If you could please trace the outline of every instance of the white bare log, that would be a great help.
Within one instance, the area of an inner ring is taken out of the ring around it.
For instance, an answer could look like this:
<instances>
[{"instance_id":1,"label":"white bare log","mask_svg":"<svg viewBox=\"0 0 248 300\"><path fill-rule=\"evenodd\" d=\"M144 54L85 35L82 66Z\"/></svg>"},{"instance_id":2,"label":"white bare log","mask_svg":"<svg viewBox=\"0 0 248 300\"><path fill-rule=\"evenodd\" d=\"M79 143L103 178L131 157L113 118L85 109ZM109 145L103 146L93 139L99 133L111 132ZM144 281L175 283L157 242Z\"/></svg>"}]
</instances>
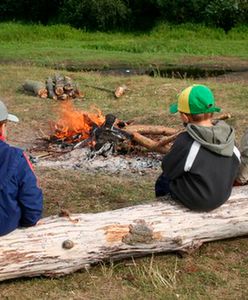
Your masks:
<instances>
[{"instance_id":1,"label":"white bare log","mask_svg":"<svg viewBox=\"0 0 248 300\"><path fill-rule=\"evenodd\" d=\"M12 278L23 277L31 277L40 275L49 276L58 276L70 273L80 269L86 268L92 264L102 261L117 260L130 257L141 256L153 253L177 251L190 252L197 248L204 242L240 236L248 234L248 186L234 188L230 199L221 207L211 212L203 213L193 212L172 201L162 202L158 201L147 204L94 214L76 214L69 217L53 216L43 219L43 224L24 229L19 229L1 238L0 249L0 281Z\"/></svg>"}]
</instances>

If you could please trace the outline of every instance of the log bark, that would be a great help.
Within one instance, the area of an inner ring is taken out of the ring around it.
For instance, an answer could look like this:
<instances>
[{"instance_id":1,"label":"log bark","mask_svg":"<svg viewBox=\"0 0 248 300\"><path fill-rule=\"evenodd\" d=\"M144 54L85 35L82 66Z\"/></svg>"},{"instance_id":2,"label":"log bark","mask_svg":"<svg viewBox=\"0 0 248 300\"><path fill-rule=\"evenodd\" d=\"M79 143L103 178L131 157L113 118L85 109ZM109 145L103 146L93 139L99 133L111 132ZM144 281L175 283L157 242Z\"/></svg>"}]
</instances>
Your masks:
<instances>
[{"instance_id":1,"label":"log bark","mask_svg":"<svg viewBox=\"0 0 248 300\"><path fill-rule=\"evenodd\" d=\"M57 216L53 216L43 219L43 224L24 229L18 229L8 235L1 237L0 250L0 281L20 277L30 277L42 275L47 276L58 276L67 274L102 261L113 261L131 257L143 256L148 254L164 252L180 251L189 253L196 249L204 242L230 238L248 234L248 186L234 188L231 196L225 204L216 210L205 213L193 212L172 201L161 202L157 201L147 204L94 214L82 214Z\"/></svg>"},{"instance_id":2,"label":"log bark","mask_svg":"<svg viewBox=\"0 0 248 300\"><path fill-rule=\"evenodd\" d=\"M31 80L26 80L23 85L24 90L34 93L35 95L40 97L43 98L47 98L48 94L45 84L42 82Z\"/></svg>"},{"instance_id":3,"label":"log bark","mask_svg":"<svg viewBox=\"0 0 248 300\"><path fill-rule=\"evenodd\" d=\"M132 133L132 141L133 141L142 146L148 149L148 150L158 152L164 154L168 153L170 147L163 145L159 145L159 142L157 142L153 140L138 133L139 132L136 132Z\"/></svg>"},{"instance_id":4,"label":"log bark","mask_svg":"<svg viewBox=\"0 0 248 300\"><path fill-rule=\"evenodd\" d=\"M129 125L124 128L125 131L132 133L137 132L141 134L162 135L172 135L177 133L178 131L178 129L168 127L160 125Z\"/></svg>"},{"instance_id":5,"label":"log bark","mask_svg":"<svg viewBox=\"0 0 248 300\"><path fill-rule=\"evenodd\" d=\"M51 77L48 77L46 81L46 86L48 93L48 97L51 99L57 100L57 97L55 93L54 92L54 83Z\"/></svg>"},{"instance_id":6,"label":"log bark","mask_svg":"<svg viewBox=\"0 0 248 300\"><path fill-rule=\"evenodd\" d=\"M72 79L70 77L66 76L64 78L64 90L66 91L70 91L74 89L74 85Z\"/></svg>"},{"instance_id":7,"label":"log bark","mask_svg":"<svg viewBox=\"0 0 248 300\"><path fill-rule=\"evenodd\" d=\"M129 90L126 85L121 85L123 86L119 86L115 89L114 94L116 98L118 98L122 96L127 90Z\"/></svg>"},{"instance_id":8,"label":"log bark","mask_svg":"<svg viewBox=\"0 0 248 300\"><path fill-rule=\"evenodd\" d=\"M60 95L64 94L64 89L65 79L63 75L57 74L56 74L54 78L55 86L55 90L54 88L55 94L58 96L62 96Z\"/></svg>"},{"instance_id":9,"label":"log bark","mask_svg":"<svg viewBox=\"0 0 248 300\"><path fill-rule=\"evenodd\" d=\"M163 146L167 145L172 142L177 138L180 133L184 131L184 129L180 130L175 134L168 136L166 136L160 139L161 140L157 142L156 147L157 148L163 147Z\"/></svg>"}]
</instances>

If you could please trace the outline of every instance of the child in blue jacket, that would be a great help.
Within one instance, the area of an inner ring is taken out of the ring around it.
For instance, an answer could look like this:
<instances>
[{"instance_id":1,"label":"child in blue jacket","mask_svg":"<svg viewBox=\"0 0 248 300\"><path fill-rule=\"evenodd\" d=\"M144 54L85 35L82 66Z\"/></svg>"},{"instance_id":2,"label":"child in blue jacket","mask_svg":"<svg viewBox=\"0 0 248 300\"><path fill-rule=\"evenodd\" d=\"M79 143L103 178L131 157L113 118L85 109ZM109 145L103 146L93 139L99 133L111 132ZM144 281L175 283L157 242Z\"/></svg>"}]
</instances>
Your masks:
<instances>
[{"instance_id":1,"label":"child in blue jacket","mask_svg":"<svg viewBox=\"0 0 248 300\"><path fill-rule=\"evenodd\" d=\"M6 127L7 121L18 122L18 118L12 114L8 114L6 107L2 101L0 101L0 236L7 234L19 227L26 227L35 225L42 215L43 199L42 191L37 185L37 181L32 168L31 164L23 151L15 147L10 146L5 142L6 134Z\"/></svg>"}]
</instances>

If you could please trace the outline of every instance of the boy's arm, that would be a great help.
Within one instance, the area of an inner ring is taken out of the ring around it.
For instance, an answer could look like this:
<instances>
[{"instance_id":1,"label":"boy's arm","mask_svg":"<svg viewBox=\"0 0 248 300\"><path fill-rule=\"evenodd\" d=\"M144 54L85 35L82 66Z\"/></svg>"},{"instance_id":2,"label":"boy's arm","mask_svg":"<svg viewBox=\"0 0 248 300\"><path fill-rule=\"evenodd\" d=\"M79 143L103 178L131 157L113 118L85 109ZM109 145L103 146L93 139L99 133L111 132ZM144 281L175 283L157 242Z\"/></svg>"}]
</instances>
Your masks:
<instances>
[{"instance_id":1,"label":"boy's arm","mask_svg":"<svg viewBox=\"0 0 248 300\"><path fill-rule=\"evenodd\" d=\"M175 141L169 153L163 158L162 167L163 171L171 180L175 179L179 177L183 174L185 173L184 168L186 160L187 157L191 146L193 142L192 138L185 132L186 133L181 133Z\"/></svg>"},{"instance_id":2,"label":"boy's arm","mask_svg":"<svg viewBox=\"0 0 248 300\"><path fill-rule=\"evenodd\" d=\"M37 180L32 168L31 164L25 154L23 154L20 159L18 174L19 190L18 195L18 199L21 209L21 214L22 212L20 223L21 226L30 226L35 225L40 218L41 218L43 205L43 197L41 189L37 186Z\"/></svg>"}]
</instances>

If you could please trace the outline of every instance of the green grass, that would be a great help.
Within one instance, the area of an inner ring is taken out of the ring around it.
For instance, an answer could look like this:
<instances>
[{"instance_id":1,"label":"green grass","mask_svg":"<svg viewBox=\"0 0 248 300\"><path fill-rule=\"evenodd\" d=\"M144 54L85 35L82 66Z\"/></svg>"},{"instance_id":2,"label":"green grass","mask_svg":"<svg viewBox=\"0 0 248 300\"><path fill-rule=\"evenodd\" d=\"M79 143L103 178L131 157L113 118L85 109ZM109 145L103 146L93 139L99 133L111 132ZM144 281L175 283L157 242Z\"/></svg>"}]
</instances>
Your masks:
<instances>
[{"instance_id":1,"label":"green grass","mask_svg":"<svg viewBox=\"0 0 248 300\"><path fill-rule=\"evenodd\" d=\"M175 64L217 64L221 66L247 65L247 47L248 31L247 27L235 28L226 35L222 30L188 24L172 27L166 24L161 24L148 33L91 33L78 30L63 25L49 26L0 23L0 98L4 100L10 111L20 117L21 122L17 125L8 124L9 142L27 149L37 142L37 137L50 133L50 122L56 120L60 104L60 101L44 100L22 93L21 86L25 79L44 80L56 72L50 67L56 64L69 65L95 66L105 68L115 65L140 66ZM124 299L234 299L248 299L248 281L247 237L205 244L193 254L184 258L180 258L173 254L150 256L140 259L126 260L112 264L104 264L57 279L47 278L16 279L1 283L0 298L4 299ZM248 109L248 90L247 81L227 78L194 80L190 79L175 80L166 78L142 76L125 77L101 75L97 72L86 73L80 72L74 73L66 71L62 73L71 76L85 94L84 100L75 100L73 105L82 110L89 110L92 105L99 107L104 114L113 113L121 119L126 120L141 116L144 124L163 124L167 126L177 127L181 125L177 117L168 114L168 105L175 101L177 93L192 83L206 83L214 92L218 106L222 107L224 112L232 113L233 117L229 122L236 130L237 142L248 125L247 113ZM129 175L89 174L71 170L59 170L35 167L44 193L45 203L44 215L58 214L58 203L72 212L87 213L114 209L154 200L154 183L160 171L151 171L142 175L134 174ZM122 84L126 84L130 90L118 100L110 93L91 88L89 84L113 89Z\"/></svg>"},{"instance_id":2,"label":"green grass","mask_svg":"<svg viewBox=\"0 0 248 300\"><path fill-rule=\"evenodd\" d=\"M248 295L247 279L248 281L247 237L215 242L205 244L192 255L182 258L172 254L164 254L132 260L126 260L110 264L97 265L86 271L79 272L60 278L36 278L11 280L1 283L0 298L5 300L14 299L109 299L162 299L246 299ZM199 80L185 79L181 80L143 76L123 77L102 75L97 72L85 73L62 72L74 79L85 94L85 100L75 100L74 104L78 109L89 110L92 105L96 105L106 114L112 112L122 119L131 119L142 115L142 123L163 125L178 127L180 123L176 116L168 115L168 104L176 100L176 94L184 88L193 83L203 83L213 89L218 105L223 108L223 112L233 113L233 118L228 122L235 127L238 141L248 124L247 114L248 108L248 90L247 81L231 81L227 78L219 79L212 78ZM151 171L140 176L139 174L124 175L98 174L89 174L71 170L59 170L36 167L36 173L44 192L45 204L44 216L58 213L57 203L73 212L83 213L110 210L153 200L154 196L153 186L159 171ZM8 124L9 141L16 145L28 148L36 142L42 131L49 134L49 122L55 120L61 102L47 99L42 99L24 94L20 88L25 79L44 80L55 73L54 69L32 66L9 65L0 65L0 94L11 112L20 116L20 124ZM112 94L91 88L86 85L104 86L112 89L121 84L126 84L130 90L119 99L115 99Z\"/></svg>"},{"instance_id":3,"label":"green grass","mask_svg":"<svg viewBox=\"0 0 248 300\"><path fill-rule=\"evenodd\" d=\"M171 26L167 24L160 24L148 33L102 33L98 32L92 33L75 29L69 26L63 25L44 26L40 25L26 25L14 23L0 23L0 62L14 61L20 63L33 63L41 65L67 64L81 65L94 65L102 68L117 64L122 65L137 66L155 64L163 65L173 63L184 63L187 58L201 58L201 63L213 61L213 57L220 62L222 61L221 57L235 57L241 60L247 59L248 55L247 46L248 34L248 28L243 26L232 29L227 35L220 29L209 28L198 25L187 24L175 26Z\"/></svg>"}]
</instances>

